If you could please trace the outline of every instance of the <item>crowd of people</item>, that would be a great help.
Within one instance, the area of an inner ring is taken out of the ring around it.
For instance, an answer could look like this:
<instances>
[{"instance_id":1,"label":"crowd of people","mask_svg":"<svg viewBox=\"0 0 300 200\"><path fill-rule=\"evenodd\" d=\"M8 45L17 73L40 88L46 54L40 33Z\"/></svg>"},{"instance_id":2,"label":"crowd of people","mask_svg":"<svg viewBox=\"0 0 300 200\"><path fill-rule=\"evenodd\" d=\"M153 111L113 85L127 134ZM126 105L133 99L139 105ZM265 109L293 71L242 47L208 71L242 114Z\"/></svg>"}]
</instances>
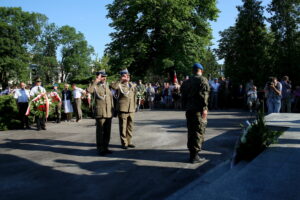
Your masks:
<instances>
[{"instance_id":1,"label":"crowd of people","mask_svg":"<svg viewBox=\"0 0 300 200\"><path fill-rule=\"evenodd\" d=\"M240 84L236 87L233 86L229 78L219 77L221 78L208 79L210 88L209 103L209 110L214 110L234 108L247 109L251 112L257 111L263 104L268 113L289 112L300 112L300 85L293 88L288 76L284 76L279 82L276 77L270 77L264 88L258 90L252 79L246 85ZM54 112L56 122L60 123L62 118L68 122L73 122L73 112L76 117L76 122L80 122L83 116L81 107L83 102L90 108L93 114L95 108L92 104L93 98L88 90L77 87L75 83L71 85L71 90L69 84L64 84L64 89L59 92L58 84L54 84L52 90L47 92L41 85L41 79L37 78L35 85L31 88L23 82L17 87L8 88L0 93L3 95L12 95L16 98L21 120L23 126L29 128L28 118L25 114L31 98L39 92L47 93L50 98L58 97L60 101L56 104ZM181 95L181 86L184 81L179 81L159 83L149 83L143 84L140 79L136 84L136 111L143 109L182 109ZM44 121L42 118L40 129L44 128ZM110 90L114 93L111 85ZM36 91L38 87L41 91Z\"/></svg>"},{"instance_id":2,"label":"crowd of people","mask_svg":"<svg viewBox=\"0 0 300 200\"><path fill-rule=\"evenodd\" d=\"M299 112L300 86L296 86L294 91L288 76L284 76L280 82L275 77L271 77L266 82L265 87L258 91L252 79L245 85L241 84L236 87L233 86L229 78L222 77L213 79L202 76L203 66L196 62L193 66L193 76L183 81L177 81L177 77L173 82L155 83L149 83L143 84L141 79L136 83L130 81L130 75L127 69L120 71L120 80L109 84L106 81L107 75L104 69L96 73L96 77L90 85L84 89L72 84L70 89L70 84L64 84L64 89L60 91L57 84L54 84L52 90L47 92L42 85L42 80L37 78L34 86L30 88L23 82L20 83L20 87L3 91L0 95L12 95L16 100L22 128L26 129L31 129L28 117L31 113L35 119L37 130L46 130L46 120L50 111L50 104L54 114L56 123L60 123L63 115L63 119L68 122L73 122L72 114L75 113L76 117L76 122L80 122L83 118L82 109L82 101L86 102L96 121L96 141L98 153L104 155L112 153L108 148L110 139L112 118L116 116L119 120L119 129L122 149L135 148L135 146L132 142L134 114L144 108L155 109L182 109L186 111L188 134L188 147L190 151L190 163L201 162L203 159L199 157L198 153L204 140L204 136L207 120L206 118L208 110L235 108L247 108L251 112L256 111L266 105L268 113L289 112Z\"/></svg>"}]
</instances>

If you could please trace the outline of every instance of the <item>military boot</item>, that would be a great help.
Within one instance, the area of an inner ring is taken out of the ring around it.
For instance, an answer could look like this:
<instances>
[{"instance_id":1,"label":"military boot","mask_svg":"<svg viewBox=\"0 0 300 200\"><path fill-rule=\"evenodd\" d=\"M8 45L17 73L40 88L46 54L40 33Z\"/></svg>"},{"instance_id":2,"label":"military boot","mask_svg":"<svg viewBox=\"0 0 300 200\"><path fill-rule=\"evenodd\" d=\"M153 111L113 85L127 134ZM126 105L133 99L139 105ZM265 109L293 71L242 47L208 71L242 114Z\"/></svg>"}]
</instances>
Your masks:
<instances>
[{"instance_id":1,"label":"military boot","mask_svg":"<svg viewBox=\"0 0 300 200\"><path fill-rule=\"evenodd\" d=\"M189 159L190 163L192 163L193 164L202 162L206 159L204 158L199 157L198 153L190 153L190 161Z\"/></svg>"}]
</instances>

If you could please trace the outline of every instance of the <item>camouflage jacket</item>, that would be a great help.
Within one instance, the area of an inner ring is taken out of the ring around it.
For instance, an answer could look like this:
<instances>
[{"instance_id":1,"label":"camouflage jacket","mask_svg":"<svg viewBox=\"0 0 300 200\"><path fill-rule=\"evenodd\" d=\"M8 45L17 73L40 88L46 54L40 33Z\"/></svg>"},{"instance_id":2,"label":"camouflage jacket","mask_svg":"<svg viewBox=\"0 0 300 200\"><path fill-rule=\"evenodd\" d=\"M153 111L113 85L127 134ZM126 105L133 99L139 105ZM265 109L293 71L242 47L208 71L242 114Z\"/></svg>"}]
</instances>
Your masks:
<instances>
[{"instance_id":1,"label":"camouflage jacket","mask_svg":"<svg viewBox=\"0 0 300 200\"><path fill-rule=\"evenodd\" d=\"M182 99L182 106L186 111L190 111L201 112L208 109L208 101L210 89L208 81L205 77L197 75L196 75L185 81L184 82L181 87Z\"/></svg>"}]
</instances>

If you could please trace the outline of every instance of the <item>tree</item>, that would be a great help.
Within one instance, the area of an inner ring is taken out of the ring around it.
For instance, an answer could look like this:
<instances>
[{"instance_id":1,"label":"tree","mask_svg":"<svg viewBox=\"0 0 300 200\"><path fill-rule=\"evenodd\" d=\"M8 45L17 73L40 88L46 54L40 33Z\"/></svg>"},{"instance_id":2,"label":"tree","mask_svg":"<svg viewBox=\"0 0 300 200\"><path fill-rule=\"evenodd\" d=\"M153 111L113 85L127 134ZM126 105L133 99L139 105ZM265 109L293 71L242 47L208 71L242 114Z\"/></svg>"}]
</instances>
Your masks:
<instances>
[{"instance_id":1,"label":"tree","mask_svg":"<svg viewBox=\"0 0 300 200\"><path fill-rule=\"evenodd\" d=\"M291 79L300 82L298 78L298 74L300 73L300 69L299 65L300 59L300 36L299 32L300 12L300 0L272 0L272 1L268 8L269 13L273 15L268 19L271 24L271 30L274 35L274 42L272 46L272 55L274 62L272 63L274 68L277 75L281 77L285 75L290 75Z\"/></svg>"},{"instance_id":2,"label":"tree","mask_svg":"<svg viewBox=\"0 0 300 200\"><path fill-rule=\"evenodd\" d=\"M209 48L204 55L204 58L201 64L204 66L204 70L206 75L208 76L209 75L212 77L217 77L221 75L221 66L217 61L217 59L215 53Z\"/></svg>"},{"instance_id":3,"label":"tree","mask_svg":"<svg viewBox=\"0 0 300 200\"><path fill-rule=\"evenodd\" d=\"M5 88L10 80L19 80L23 81L28 80L29 74L29 70L28 68L30 61L31 56L28 52L32 46L36 42L38 37L41 32L41 27L47 18L43 15L36 13L23 12L21 8L12 8L0 7L0 84Z\"/></svg>"},{"instance_id":4,"label":"tree","mask_svg":"<svg viewBox=\"0 0 300 200\"><path fill-rule=\"evenodd\" d=\"M262 86L266 81L268 76L273 73L269 65L270 60L269 51L269 47L271 43L271 38L267 31L264 21L263 11L264 9L261 5L261 1L253 0L243 0L243 5L237 7L239 13L234 27L231 27L221 33L222 39L220 40L219 51L219 57L225 59L225 74L230 77L236 83L242 83L252 79L256 82L254 83Z\"/></svg>"},{"instance_id":5,"label":"tree","mask_svg":"<svg viewBox=\"0 0 300 200\"><path fill-rule=\"evenodd\" d=\"M230 77L234 79L235 78L235 82L240 82L239 78L241 77L235 77L235 74L238 74L239 68L237 65L237 54L236 43L238 35L236 31L235 26L232 26L219 33L221 37L219 41L219 48L216 50L217 54L220 59L224 59L225 75Z\"/></svg>"},{"instance_id":6,"label":"tree","mask_svg":"<svg viewBox=\"0 0 300 200\"><path fill-rule=\"evenodd\" d=\"M194 0L138 0L134 1L128 0L116 0L107 6L109 14L106 16L112 19L110 26L117 30L110 34L112 41L107 47L106 52L110 57L110 61L113 70L117 71L125 67L129 68L129 71L137 76L145 76L145 74L162 74L170 69L175 70L179 74L186 74L190 72L190 68L194 62L203 60L207 48L210 44L211 32L209 21L216 19L218 11L215 0L204 0L200 1Z\"/></svg>"},{"instance_id":7,"label":"tree","mask_svg":"<svg viewBox=\"0 0 300 200\"><path fill-rule=\"evenodd\" d=\"M96 58L93 62L93 69L94 67L93 71L97 71L105 69L104 70L108 73L112 72L111 71L111 66L109 64L109 60L110 60L109 56L105 55L100 59Z\"/></svg>"},{"instance_id":8,"label":"tree","mask_svg":"<svg viewBox=\"0 0 300 200\"><path fill-rule=\"evenodd\" d=\"M33 51L34 52L33 61L38 67L37 72L38 70L38 76L42 77L43 81L47 83L51 83L57 81L58 76L58 63L56 55L57 50L60 43L60 36L58 27L53 23L49 24L48 24L43 27L43 31L38 42L37 43Z\"/></svg>"},{"instance_id":9,"label":"tree","mask_svg":"<svg viewBox=\"0 0 300 200\"><path fill-rule=\"evenodd\" d=\"M94 50L91 46L89 46L82 33L76 32L75 28L68 26L64 26L60 28L59 32L61 36L61 55L62 57L60 63L61 82L72 81L80 81L78 80L89 78L92 71L91 60L91 56Z\"/></svg>"}]
</instances>

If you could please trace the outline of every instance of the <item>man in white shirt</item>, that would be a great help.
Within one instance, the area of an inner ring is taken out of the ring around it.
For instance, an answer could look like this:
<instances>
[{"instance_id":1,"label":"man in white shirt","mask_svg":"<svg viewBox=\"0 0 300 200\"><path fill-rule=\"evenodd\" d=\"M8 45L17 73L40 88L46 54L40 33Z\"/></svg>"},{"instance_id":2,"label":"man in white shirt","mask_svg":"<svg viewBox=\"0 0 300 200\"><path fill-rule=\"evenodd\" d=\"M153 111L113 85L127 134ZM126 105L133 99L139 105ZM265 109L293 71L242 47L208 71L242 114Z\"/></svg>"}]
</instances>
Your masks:
<instances>
[{"instance_id":1,"label":"man in white shirt","mask_svg":"<svg viewBox=\"0 0 300 200\"><path fill-rule=\"evenodd\" d=\"M41 86L42 81L40 80L42 79L38 78L37 77L35 85L30 91L30 96L32 96L32 97L41 93L46 93L46 92L45 88Z\"/></svg>"},{"instance_id":2,"label":"man in white shirt","mask_svg":"<svg viewBox=\"0 0 300 200\"><path fill-rule=\"evenodd\" d=\"M82 102L81 99L82 97L85 93L86 92L82 89L75 86L77 85L73 83L72 86L73 92L72 92L74 100L74 105L76 116L76 122L80 122L82 119L82 113L81 106Z\"/></svg>"},{"instance_id":3,"label":"man in white shirt","mask_svg":"<svg viewBox=\"0 0 300 200\"><path fill-rule=\"evenodd\" d=\"M26 89L26 84L23 82L21 82L20 85L20 89L16 89L15 93L14 94L14 98L16 99L17 105L19 112L19 116L21 123L21 127L22 129L26 128L23 126L25 125L27 129L30 129L28 118L29 117L25 115L26 112L28 107L28 103L30 96L30 91Z\"/></svg>"},{"instance_id":4,"label":"man in white shirt","mask_svg":"<svg viewBox=\"0 0 300 200\"><path fill-rule=\"evenodd\" d=\"M41 86L42 82L40 78L37 78L36 81L35 86L31 89L30 94L31 97L33 97L37 95L42 94L44 93L45 95L46 91L45 88ZM46 130L46 117L45 115L41 116L36 115L35 118L37 125L37 130L40 131L41 129Z\"/></svg>"},{"instance_id":5,"label":"man in white shirt","mask_svg":"<svg viewBox=\"0 0 300 200\"><path fill-rule=\"evenodd\" d=\"M247 93L247 102L250 112L254 111L253 110L253 107L255 111L258 107L259 105L259 102L257 98L257 90L256 86L253 86Z\"/></svg>"}]
</instances>

